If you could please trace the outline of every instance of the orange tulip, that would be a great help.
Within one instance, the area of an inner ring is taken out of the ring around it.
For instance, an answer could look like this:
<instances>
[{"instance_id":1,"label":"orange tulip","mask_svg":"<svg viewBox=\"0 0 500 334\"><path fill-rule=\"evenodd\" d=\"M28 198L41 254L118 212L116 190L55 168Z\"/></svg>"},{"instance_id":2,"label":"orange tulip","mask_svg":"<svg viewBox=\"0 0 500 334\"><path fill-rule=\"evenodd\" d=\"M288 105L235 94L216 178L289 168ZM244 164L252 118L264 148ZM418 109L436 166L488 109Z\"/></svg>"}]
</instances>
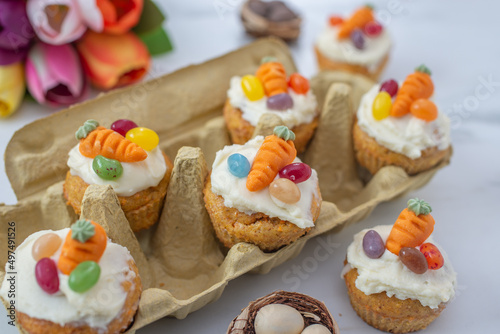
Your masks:
<instances>
[{"instance_id":1,"label":"orange tulip","mask_svg":"<svg viewBox=\"0 0 500 334\"><path fill-rule=\"evenodd\" d=\"M98 88L107 89L127 85L135 82L141 79L148 72L150 65L150 56L146 47L140 39L132 33L126 33L122 35L99 34L92 31L88 31L81 40L78 41L77 48L81 56L84 67L92 83Z\"/></svg>"},{"instance_id":2,"label":"orange tulip","mask_svg":"<svg viewBox=\"0 0 500 334\"><path fill-rule=\"evenodd\" d=\"M104 22L104 28L103 32L113 34L121 34L127 32L139 22L143 7L143 0L97 0L96 3L102 14Z\"/></svg>"}]
</instances>

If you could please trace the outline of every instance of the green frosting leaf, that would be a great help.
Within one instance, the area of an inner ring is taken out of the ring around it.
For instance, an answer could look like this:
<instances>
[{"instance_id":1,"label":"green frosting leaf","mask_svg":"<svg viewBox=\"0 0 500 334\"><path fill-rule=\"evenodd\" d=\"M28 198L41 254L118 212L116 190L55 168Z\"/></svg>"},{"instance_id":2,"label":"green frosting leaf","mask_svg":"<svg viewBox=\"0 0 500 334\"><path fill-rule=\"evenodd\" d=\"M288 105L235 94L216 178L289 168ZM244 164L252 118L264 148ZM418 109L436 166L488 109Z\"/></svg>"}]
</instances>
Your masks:
<instances>
[{"instance_id":1,"label":"green frosting leaf","mask_svg":"<svg viewBox=\"0 0 500 334\"><path fill-rule=\"evenodd\" d=\"M430 70L426 65L422 64L414 69L416 70L414 71L425 73L429 75L431 75L431 71Z\"/></svg>"},{"instance_id":2,"label":"green frosting leaf","mask_svg":"<svg viewBox=\"0 0 500 334\"><path fill-rule=\"evenodd\" d=\"M71 227L72 234L71 237L83 243L85 242L93 236L94 236L95 232L95 228L93 224L88 220L80 219L75 222Z\"/></svg>"},{"instance_id":3,"label":"green frosting leaf","mask_svg":"<svg viewBox=\"0 0 500 334\"><path fill-rule=\"evenodd\" d=\"M266 56L261 59L261 65L268 62L276 62L279 60L276 57L272 56Z\"/></svg>"},{"instance_id":4,"label":"green frosting leaf","mask_svg":"<svg viewBox=\"0 0 500 334\"><path fill-rule=\"evenodd\" d=\"M432 210L431 206L426 202L423 200L416 198L414 199L410 199L407 204L408 206L408 210L409 210L415 213L415 215L426 215L433 211Z\"/></svg>"},{"instance_id":5,"label":"green frosting leaf","mask_svg":"<svg viewBox=\"0 0 500 334\"><path fill-rule=\"evenodd\" d=\"M82 126L76 131L75 136L77 140L79 140L83 138L86 138L89 133L97 128L99 125L98 121L92 119L88 119L90 120L85 121L84 125Z\"/></svg>"},{"instance_id":6,"label":"green frosting leaf","mask_svg":"<svg viewBox=\"0 0 500 334\"><path fill-rule=\"evenodd\" d=\"M371 9L374 10L375 8L374 4L370 3L366 3L365 6L366 7Z\"/></svg>"},{"instance_id":7,"label":"green frosting leaf","mask_svg":"<svg viewBox=\"0 0 500 334\"><path fill-rule=\"evenodd\" d=\"M288 127L282 125L280 126L276 126L274 129L273 133L280 138L284 139L285 141L292 140L292 141L295 140L295 136L294 132L289 129Z\"/></svg>"}]
</instances>

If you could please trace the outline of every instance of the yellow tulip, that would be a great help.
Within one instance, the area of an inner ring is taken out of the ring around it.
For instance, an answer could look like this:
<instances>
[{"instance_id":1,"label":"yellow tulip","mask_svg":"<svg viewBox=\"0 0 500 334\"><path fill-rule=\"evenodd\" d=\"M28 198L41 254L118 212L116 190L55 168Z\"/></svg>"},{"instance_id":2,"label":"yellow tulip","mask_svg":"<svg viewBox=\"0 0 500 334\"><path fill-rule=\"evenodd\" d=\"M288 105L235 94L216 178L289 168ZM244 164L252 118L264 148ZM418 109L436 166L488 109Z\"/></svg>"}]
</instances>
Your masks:
<instances>
[{"instance_id":1,"label":"yellow tulip","mask_svg":"<svg viewBox=\"0 0 500 334\"><path fill-rule=\"evenodd\" d=\"M10 65L0 66L0 117L7 117L17 110L25 93L25 86L24 69L23 64L19 62Z\"/></svg>"}]
</instances>

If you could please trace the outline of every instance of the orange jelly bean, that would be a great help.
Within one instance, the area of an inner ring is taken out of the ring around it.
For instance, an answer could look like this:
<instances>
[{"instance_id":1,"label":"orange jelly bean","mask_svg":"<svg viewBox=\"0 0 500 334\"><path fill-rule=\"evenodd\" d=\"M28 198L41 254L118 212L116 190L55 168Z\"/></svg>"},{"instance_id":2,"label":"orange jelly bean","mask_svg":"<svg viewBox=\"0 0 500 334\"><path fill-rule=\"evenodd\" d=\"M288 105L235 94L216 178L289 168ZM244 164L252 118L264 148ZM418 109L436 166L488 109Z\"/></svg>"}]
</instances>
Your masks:
<instances>
[{"instance_id":1,"label":"orange jelly bean","mask_svg":"<svg viewBox=\"0 0 500 334\"><path fill-rule=\"evenodd\" d=\"M436 106L432 101L425 99L418 99L411 104L410 111L412 115L420 119L424 120L428 122L432 121L436 119L438 114L438 110Z\"/></svg>"},{"instance_id":2,"label":"orange jelly bean","mask_svg":"<svg viewBox=\"0 0 500 334\"><path fill-rule=\"evenodd\" d=\"M48 233L41 236L37 239L33 245L32 250L32 255L35 261L39 260L46 257L51 257L59 248L62 242L62 240L57 234L53 233Z\"/></svg>"}]
</instances>

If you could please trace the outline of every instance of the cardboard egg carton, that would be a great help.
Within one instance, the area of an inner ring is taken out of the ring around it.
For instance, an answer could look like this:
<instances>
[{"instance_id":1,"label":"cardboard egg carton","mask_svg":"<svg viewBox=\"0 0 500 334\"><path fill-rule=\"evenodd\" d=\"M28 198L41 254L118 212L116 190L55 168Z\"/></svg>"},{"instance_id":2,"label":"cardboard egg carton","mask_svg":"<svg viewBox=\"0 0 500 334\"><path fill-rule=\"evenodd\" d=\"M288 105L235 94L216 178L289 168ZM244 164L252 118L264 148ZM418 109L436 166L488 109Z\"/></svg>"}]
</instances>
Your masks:
<instances>
[{"instance_id":1,"label":"cardboard egg carton","mask_svg":"<svg viewBox=\"0 0 500 334\"><path fill-rule=\"evenodd\" d=\"M147 82L110 92L27 125L15 133L6 150L5 157L6 171L19 202L13 206L0 205L0 221L16 221L16 245L35 231L68 227L78 218L63 198L62 185L67 169L68 152L77 143L73 133L88 119L95 119L108 128L117 118L133 119L137 124L156 130L160 138L160 148L175 162L164 208L159 222L148 230L135 234L131 230L111 186L92 185L86 191L82 207L82 217L101 223L112 240L128 248L137 263L144 287L138 312L128 334L165 316L182 318L220 297L228 281L249 272L263 274L300 253L307 240L339 226L358 221L369 215L376 205L424 185L439 169L448 164L449 156L439 166L410 178L400 167L384 167L366 184L359 178L353 152L351 132L354 113L362 96L374 83L364 77L340 72L323 72L310 81L322 109L319 127L302 159L318 172L323 201L320 216L311 232L293 243L273 253L264 253L256 246L244 243L237 244L228 251L223 249L216 238L204 205L202 189L216 152L230 143L222 115L222 111L231 76L255 73L263 56L274 56L283 64L289 74L297 71L286 45L276 38L260 40L226 55L199 65L191 66ZM7 258L7 228L0 230L0 279L5 275L4 268ZM262 119L256 129L256 134L268 135L280 120L270 116Z\"/></svg>"}]
</instances>

